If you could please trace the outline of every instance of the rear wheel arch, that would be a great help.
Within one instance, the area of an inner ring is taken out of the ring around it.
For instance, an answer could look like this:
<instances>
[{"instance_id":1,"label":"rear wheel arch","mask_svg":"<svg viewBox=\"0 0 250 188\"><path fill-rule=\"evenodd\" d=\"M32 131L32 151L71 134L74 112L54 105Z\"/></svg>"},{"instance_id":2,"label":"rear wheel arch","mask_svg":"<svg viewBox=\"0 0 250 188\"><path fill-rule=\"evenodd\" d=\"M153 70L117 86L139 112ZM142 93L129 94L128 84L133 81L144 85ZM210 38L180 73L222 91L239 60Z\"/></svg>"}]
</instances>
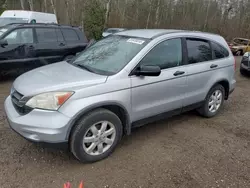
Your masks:
<instances>
[{"instance_id":1,"label":"rear wheel arch","mask_svg":"<svg viewBox=\"0 0 250 188\"><path fill-rule=\"evenodd\" d=\"M69 130L68 128L67 139L69 140L72 133L78 121L84 116L98 109L104 109L108 110L112 112L118 116L122 123L123 129L123 133L127 135L129 135L131 132L131 126L130 117L128 112L124 106L120 104L111 102L113 103L105 103L92 106L84 110L77 114L73 121L72 121Z\"/></svg>"},{"instance_id":2,"label":"rear wheel arch","mask_svg":"<svg viewBox=\"0 0 250 188\"><path fill-rule=\"evenodd\" d=\"M225 94L224 99L227 100L229 96L229 91L230 87L229 89L230 85L229 87L229 81L224 79L222 80L221 80L217 82L210 88L208 92L214 87L217 85L219 85L223 86L225 90Z\"/></svg>"}]
</instances>

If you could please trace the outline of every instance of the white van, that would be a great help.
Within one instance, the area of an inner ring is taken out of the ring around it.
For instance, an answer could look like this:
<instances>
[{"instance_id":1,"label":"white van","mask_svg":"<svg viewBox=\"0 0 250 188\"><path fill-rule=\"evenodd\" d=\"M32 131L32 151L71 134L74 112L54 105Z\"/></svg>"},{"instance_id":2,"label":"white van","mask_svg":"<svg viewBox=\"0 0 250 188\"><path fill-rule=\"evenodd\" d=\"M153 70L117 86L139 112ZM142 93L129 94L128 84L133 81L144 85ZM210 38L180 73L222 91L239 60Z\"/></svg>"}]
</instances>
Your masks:
<instances>
[{"instance_id":1,"label":"white van","mask_svg":"<svg viewBox=\"0 0 250 188\"><path fill-rule=\"evenodd\" d=\"M5 10L0 17L0 26L2 26L13 23L57 23L57 19L55 14L39 12L32 11L16 10Z\"/></svg>"}]
</instances>

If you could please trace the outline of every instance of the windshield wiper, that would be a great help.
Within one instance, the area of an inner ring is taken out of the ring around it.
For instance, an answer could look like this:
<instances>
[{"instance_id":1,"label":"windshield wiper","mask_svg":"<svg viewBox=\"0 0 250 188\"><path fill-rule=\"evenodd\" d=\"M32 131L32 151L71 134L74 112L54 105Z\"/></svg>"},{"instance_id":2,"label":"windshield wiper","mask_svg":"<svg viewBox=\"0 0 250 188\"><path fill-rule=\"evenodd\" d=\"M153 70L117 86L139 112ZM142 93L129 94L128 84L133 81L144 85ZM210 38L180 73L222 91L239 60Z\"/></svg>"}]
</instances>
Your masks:
<instances>
[{"instance_id":1,"label":"windshield wiper","mask_svg":"<svg viewBox=\"0 0 250 188\"><path fill-rule=\"evenodd\" d=\"M95 73L93 70L86 66L81 64L72 64L74 65L81 68L93 73Z\"/></svg>"}]
</instances>

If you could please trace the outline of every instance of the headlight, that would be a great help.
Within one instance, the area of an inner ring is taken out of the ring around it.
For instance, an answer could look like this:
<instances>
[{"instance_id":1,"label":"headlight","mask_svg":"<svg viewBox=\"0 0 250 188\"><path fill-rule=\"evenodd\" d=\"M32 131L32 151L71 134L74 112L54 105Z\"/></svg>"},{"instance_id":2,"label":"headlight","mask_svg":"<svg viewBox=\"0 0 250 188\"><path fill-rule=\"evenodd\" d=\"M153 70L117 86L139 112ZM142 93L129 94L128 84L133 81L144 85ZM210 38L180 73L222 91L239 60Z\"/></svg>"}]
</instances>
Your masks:
<instances>
[{"instance_id":1,"label":"headlight","mask_svg":"<svg viewBox=\"0 0 250 188\"><path fill-rule=\"evenodd\" d=\"M36 108L48 110L57 110L72 96L74 92L47 92L49 93L45 93L37 95L28 100L28 101L26 104L26 106L33 108Z\"/></svg>"}]
</instances>

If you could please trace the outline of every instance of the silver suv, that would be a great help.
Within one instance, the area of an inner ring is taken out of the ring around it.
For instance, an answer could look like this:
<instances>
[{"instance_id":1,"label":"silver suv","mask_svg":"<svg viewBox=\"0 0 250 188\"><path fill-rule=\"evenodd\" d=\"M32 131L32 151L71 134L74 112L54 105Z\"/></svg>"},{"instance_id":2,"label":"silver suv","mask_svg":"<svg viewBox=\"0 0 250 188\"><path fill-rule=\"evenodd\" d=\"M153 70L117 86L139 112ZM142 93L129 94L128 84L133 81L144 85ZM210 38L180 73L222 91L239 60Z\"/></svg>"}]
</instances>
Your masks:
<instances>
[{"instance_id":1,"label":"silver suv","mask_svg":"<svg viewBox=\"0 0 250 188\"><path fill-rule=\"evenodd\" d=\"M12 129L27 139L34 142L43 142L53 144L67 143L71 151L77 159L83 162L93 162L103 159L112 153L123 135L131 134L131 128L143 125L156 120L179 114L185 111L196 109L203 117L212 117L216 115L235 87L235 60L225 40L220 36L207 33L173 30L128 30L113 35L103 39L91 46L70 62L62 62L42 67L22 75L14 81L10 96L5 100L5 108L9 123Z\"/></svg>"}]
</instances>

